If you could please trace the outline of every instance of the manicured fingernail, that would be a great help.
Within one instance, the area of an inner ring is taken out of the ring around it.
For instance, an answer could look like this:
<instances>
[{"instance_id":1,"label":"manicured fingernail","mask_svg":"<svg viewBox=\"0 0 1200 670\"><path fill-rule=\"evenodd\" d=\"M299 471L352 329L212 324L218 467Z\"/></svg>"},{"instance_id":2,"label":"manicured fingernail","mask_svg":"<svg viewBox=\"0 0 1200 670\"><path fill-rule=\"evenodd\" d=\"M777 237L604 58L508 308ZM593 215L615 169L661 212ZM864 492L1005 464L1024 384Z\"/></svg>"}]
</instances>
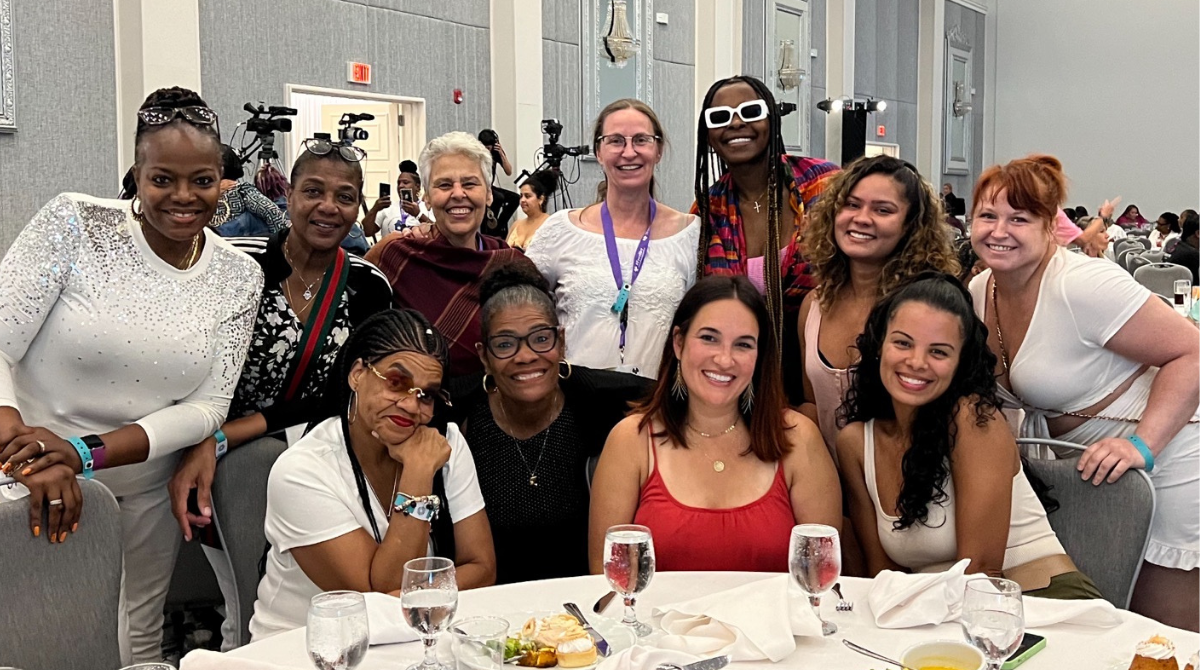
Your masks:
<instances>
[{"instance_id":1,"label":"manicured fingernail","mask_svg":"<svg viewBox=\"0 0 1200 670\"><path fill-rule=\"evenodd\" d=\"M53 534L52 532L48 534L49 540L52 543L56 543L57 537L54 533Z\"/></svg>"},{"instance_id":2,"label":"manicured fingernail","mask_svg":"<svg viewBox=\"0 0 1200 670\"><path fill-rule=\"evenodd\" d=\"M12 468L12 464L7 462L0 466L0 472L3 472L5 474L9 474Z\"/></svg>"},{"instance_id":3,"label":"manicured fingernail","mask_svg":"<svg viewBox=\"0 0 1200 670\"><path fill-rule=\"evenodd\" d=\"M33 529L33 534L35 538L40 536L40 527L38 526L34 526Z\"/></svg>"},{"instance_id":4,"label":"manicured fingernail","mask_svg":"<svg viewBox=\"0 0 1200 670\"><path fill-rule=\"evenodd\" d=\"M32 472L32 468L31 467L27 467L21 472L22 476L27 476Z\"/></svg>"},{"instance_id":5,"label":"manicured fingernail","mask_svg":"<svg viewBox=\"0 0 1200 670\"><path fill-rule=\"evenodd\" d=\"M65 542L65 538L66 539L68 534L66 531L62 531L59 536L59 543Z\"/></svg>"},{"instance_id":6,"label":"manicured fingernail","mask_svg":"<svg viewBox=\"0 0 1200 670\"><path fill-rule=\"evenodd\" d=\"M207 517L211 517L212 511L211 513L211 508L207 507L205 507L202 511L203 516Z\"/></svg>"},{"instance_id":7,"label":"manicured fingernail","mask_svg":"<svg viewBox=\"0 0 1200 670\"><path fill-rule=\"evenodd\" d=\"M71 530L72 533L76 533L78 528L78 523L76 523L72 525Z\"/></svg>"}]
</instances>

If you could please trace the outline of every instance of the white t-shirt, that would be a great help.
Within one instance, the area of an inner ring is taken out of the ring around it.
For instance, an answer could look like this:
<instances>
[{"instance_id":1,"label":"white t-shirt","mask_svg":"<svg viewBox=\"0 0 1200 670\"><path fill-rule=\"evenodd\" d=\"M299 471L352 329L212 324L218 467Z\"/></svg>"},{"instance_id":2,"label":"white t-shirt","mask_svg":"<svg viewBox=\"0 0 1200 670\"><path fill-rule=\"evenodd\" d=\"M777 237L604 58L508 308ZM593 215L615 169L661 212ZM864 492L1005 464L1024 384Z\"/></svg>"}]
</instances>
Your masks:
<instances>
[{"instance_id":1,"label":"white t-shirt","mask_svg":"<svg viewBox=\"0 0 1200 670\"><path fill-rule=\"evenodd\" d=\"M376 217L376 223L379 227L381 235L399 231L407 227L418 225L417 219L403 210L401 201L397 200L388 207L378 213ZM425 217L430 221L434 220L433 214L423 201L417 201L420 215Z\"/></svg>"},{"instance_id":2,"label":"white t-shirt","mask_svg":"<svg viewBox=\"0 0 1200 670\"><path fill-rule=\"evenodd\" d=\"M529 245L526 254L546 278L555 294L560 321L566 332L566 354L573 363L597 369L615 368L621 364L619 316L611 310L617 291L603 234L581 229L569 220L569 210L560 210L546 219ZM627 335L624 362L634 373L655 379L673 316L685 292L695 283L699 234L699 218L693 215L684 229L668 237L651 239L643 267L629 294ZM616 243L624 280L629 281L634 256L640 240L617 238Z\"/></svg>"},{"instance_id":3,"label":"white t-shirt","mask_svg":"<svg viewBox=\"0 0 1200 670\"><path fill-rule=\"evenodd\" d=\"M304 626L310 600L322 590L302 571L290 549L318 544L361 529L371 532L371 526L359 496L339 421L336 416L321 423L282 454L272 468L268 483L265 535L270 544L265 574L259 585L254 614L249 625L253 641ZM450 461L442 468L451 519L456 523L485 508L471 452L457 426L452 423L447 426L446 438L451 448ZM385 510L372 495L371 508L381 536L387 533L388 521Z\"/></svg>"}]
</instances>

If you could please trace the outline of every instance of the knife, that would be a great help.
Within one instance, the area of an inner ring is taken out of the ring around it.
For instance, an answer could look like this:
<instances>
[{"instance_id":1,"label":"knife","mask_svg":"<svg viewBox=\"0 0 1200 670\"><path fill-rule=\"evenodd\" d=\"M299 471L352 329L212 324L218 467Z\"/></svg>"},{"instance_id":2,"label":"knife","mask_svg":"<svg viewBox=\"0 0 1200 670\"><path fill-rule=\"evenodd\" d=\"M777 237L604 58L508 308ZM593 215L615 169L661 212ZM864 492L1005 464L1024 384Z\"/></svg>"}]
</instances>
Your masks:
<instances>
[{"instance_id":1,"label":"knife","mask_svg":"<svg viewBox=\"0 0 1200 670\"><path fill-rule=\"evenodd\" d=\"M729 664L731 659L730 655L724 655L696 662L682 666L682 670L718 670Z\"/></svg>"},{"instance_id":2,"label":"knife","mask_svg":"<svg viewBox=\"0 0 1200 670\"><path fill-rule=\"evenodd\" d=\"M597 649L598 654L602 657L608 657L610 653L609 645L605 638L593 627L590 625L577 605L573 603L564 603L564 607L568 613L578 620L580 624L592 637ZM714 666L714 670L718 668L723 666Z\"/></svg>"}]
</instances>

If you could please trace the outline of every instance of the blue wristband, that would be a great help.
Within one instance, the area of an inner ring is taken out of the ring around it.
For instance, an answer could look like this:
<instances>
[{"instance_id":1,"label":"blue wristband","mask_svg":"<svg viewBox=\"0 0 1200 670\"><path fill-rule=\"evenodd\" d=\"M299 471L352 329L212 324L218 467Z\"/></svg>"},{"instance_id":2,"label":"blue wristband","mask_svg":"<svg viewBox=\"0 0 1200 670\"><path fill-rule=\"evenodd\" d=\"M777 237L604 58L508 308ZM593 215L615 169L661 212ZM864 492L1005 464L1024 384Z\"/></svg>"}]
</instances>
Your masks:
<instances>
[{"instance_id":1,"label":"blue wristband","mask_svg":"<svg viewBox=\"0 0 1200 670\"><path fill-rule=\"evenodd\" d=\"M213 437L216 442L216 459L218 460L225 455L228 449L229 445L227 438L222 429L218 429L214 434Z\"/></svg>"},{"instance_id":2,"label":"blue wristband","mask_svg":"<svg viewBox=\"0 0 1200 670\"><path fill-rule=\"evenodd\" d=\"M94 463L91 450L80 437L71 437L67 440L76 450L80 457L82 465L82 473L85 479L92 479Z\"/></svg>"},{"instance_id":3,"label":"blue wristband","mask_svg":"<svg viewBox=\"0 0 1200 670\"><path fill-rule=\"evenodd\" d=\"M1155 459L1153 453L1145 442L1138 435L1134 434L1127 437L1127 438L1143 456L1145 463L1144 471L1148 473L1153 470L1155 463Z\"/></svg>"}]
</instances>

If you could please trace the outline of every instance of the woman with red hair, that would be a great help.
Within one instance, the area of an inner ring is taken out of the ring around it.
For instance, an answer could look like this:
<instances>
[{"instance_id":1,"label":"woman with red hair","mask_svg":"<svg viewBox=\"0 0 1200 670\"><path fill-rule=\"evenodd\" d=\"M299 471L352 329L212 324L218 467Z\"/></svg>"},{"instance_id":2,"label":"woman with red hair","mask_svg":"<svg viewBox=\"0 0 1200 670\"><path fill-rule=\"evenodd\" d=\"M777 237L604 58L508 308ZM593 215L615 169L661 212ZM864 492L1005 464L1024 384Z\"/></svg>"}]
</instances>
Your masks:
<instances>
[{"instance_id":1,"label":"woman with red hair","mask_svg":"<svg viewBox=\"0 0 1200 670\"><path fill-rule=\"evenodd\" d=\"M1200 347L1191 325L1114 263L1070 253L1054 243L1055 216L1067 193L1061 164L1054 156L1036 155L985 170L974 191L972 246L989 269L970 281L975 309L989 329L989 345L1000 360L996 370L1003 393L1026 410L1022 436L1060 439L1088 446L1076 465L1082 476L1096 485L1115 482L1130 468L1143 468L1154 482L1158 498L1149 544L1130 608L1167 624L1196 631L1200 626L1200 432L1196 414L1200 398Z\"/></svg>"}]
</instances>

